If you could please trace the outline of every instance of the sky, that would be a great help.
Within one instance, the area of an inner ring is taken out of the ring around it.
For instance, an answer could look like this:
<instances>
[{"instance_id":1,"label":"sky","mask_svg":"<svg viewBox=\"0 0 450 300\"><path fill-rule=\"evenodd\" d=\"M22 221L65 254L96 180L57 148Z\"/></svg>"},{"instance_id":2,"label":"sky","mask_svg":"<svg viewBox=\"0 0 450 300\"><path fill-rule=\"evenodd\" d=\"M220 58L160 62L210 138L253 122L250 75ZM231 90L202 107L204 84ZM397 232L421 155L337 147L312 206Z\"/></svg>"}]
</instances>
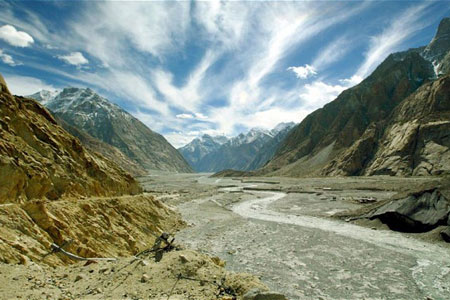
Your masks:
<instances>
[{"instance_id":1,"label":"sky","mask_svg":"<svg viewBox=\"0 0 450 300\"><path fill-rule=\"evenodd\" d=\"M69 86L89 87L126 110L153 130L162 134L174 147L179 147L204 134L234 136L255 127L271 129L281 122L299 122L310 113L336 98L342 91L357 84L366 77L391 53L429 44L441 19L450 15L450 3L446 1L302 1L298 2L254 1L177 1L0 1L0 70L14 95L29 95L43 89L54 90Z\"/></svg>"}]
</instances>

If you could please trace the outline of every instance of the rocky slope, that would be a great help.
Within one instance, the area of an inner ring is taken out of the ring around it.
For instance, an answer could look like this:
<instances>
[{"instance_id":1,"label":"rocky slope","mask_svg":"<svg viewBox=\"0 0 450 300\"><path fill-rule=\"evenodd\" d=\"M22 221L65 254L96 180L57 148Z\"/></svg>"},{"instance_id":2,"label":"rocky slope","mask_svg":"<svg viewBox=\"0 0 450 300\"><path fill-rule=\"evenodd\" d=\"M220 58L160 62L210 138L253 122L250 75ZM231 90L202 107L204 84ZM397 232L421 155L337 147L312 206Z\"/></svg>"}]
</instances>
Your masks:
<instances>
[{"instance_id":1,"label":"rocky slope","mask_svg":"<svg viewBox=\"0 0 450 300\"><path fill-rule=\"evenodd\" d=\"M228 139L221 137L215 137L205 136L195 139L190 143L179 150L191 164L196 171L201 172L215 172L227 169L244 170L253 170L264 165L274 154L279 144L294 125L294 123L281 123L271 130L256 129L252 129L246 134L242 133L234 138Z\"/></svg>"},{"instance_id":2,"label":"rocky slope","mask_svg":"<svg viewBox=\"0 0 450 300\"><path fill-rule=\"evenodd\" d=\"M255 170L265 165L274 155L280 145L295 125L295 123L291 122L289 123L280 123L272 130L273 138L266 143L257 153L253 160L248 166L245 170Z\"/></svg>"},{"instance_id":3,"label":"rocky slope","mask_svg":"<svg viewBox=\"0 0 450 300\"><path fill-rule=\"evenodd\" d=\"M450 172L450 76L444 76L421 87L396 107L386 122L384 126L370 126L361 138L323 169L324 175L379 175L383 174L404 176L439 175Z\"/></svg>"},{"instance_id":4,"label":"rocky slope","mask_svg":"<svg viewBox=\"0 0 450 300\"><path fill-rule=\"evenodd\" d=\"M86 133L97 139L117 148L130 159L146 170L161 170L181 172L191 172L191 169L180 153L167 142L164 137L157 133L152 131L141 122L119 107L100 96L90 89L70 88L66 88L55 95L43 92L37 93L30 96L40 101L56 116L60 118L70 125L81 131Z\"/></svg>"},{"instance_id":5,"label":"rocky slope","mask_svg":"<svg viewBox=\"0 0 450 300\"><path fill-rule=\"evenodd\" d=\"M50 250L51 243L62 245L64 241L71 241L64 249L82 257L106 257L129 256L150 247L156 238L150 233L159 234L163 231L172 232L183 226L180 216L159 201L148 195L126 196L111 198L96 198L47 202L40 200L29 202L23 205L9 205L0 207L1 240L0 251L0 261L7 263L25 263L31 261L54 265L73 263L70 259L62 255L53 255L43 258Z\"/></svg>"},{"instance_id":6,"label":"rocky slope","mask_svg":"<svg viewBox=\"0 0 450 300\"><path fill-rule=\"evenodd\" d=\"M271 161L257 173L300 176L329 175L360 175L364 174L419 175L438 174L448 172L447 152L448 146L447 136L449 119L447 78L439 78L446 69L449 50L448 36L450 32L450 19L446 18L441 22L437 35L428 46L392 54L367 78L358 85L343 92L335 100L309 115L296 127L290 133Z\"/></svg>"},{"instance_id":7,"label":"rocky slope","mask_svg":"<svg viewBox=\"0 0 450 300\"><path fill-rule=\"evenodd\" d=\"M66 196L107 196L138 193L140 189L139 185L131 176L116 165L97 154L88 152L77 139L72 136L59 126L53 117L47 110L34 100L22 97L12 96L8 90L3 78L1 78L0 87L0 182L2 182L0 189L0 203L22 202L38 198L45 198L53 200Z\"/></svg>"},{"instance_id":8,"label":"rocky slope","mask_svg":"<svg viewBox=\"0 0 450 300\"><path fill-rule=\"evenodd\" d=\"M59 117L55 117L55 119L59 125L63 127L64 129L75 137L79 139L82 144L90 151L99 153L104 156L111 161L115 162L119 166L123 169L128 172L133 176L143 176L147 174L146 170L136 162L132 160L117 148L99 140L91 136L85 132L76 128L76 127L70 125Z\"/></svg>"}]
</instances>

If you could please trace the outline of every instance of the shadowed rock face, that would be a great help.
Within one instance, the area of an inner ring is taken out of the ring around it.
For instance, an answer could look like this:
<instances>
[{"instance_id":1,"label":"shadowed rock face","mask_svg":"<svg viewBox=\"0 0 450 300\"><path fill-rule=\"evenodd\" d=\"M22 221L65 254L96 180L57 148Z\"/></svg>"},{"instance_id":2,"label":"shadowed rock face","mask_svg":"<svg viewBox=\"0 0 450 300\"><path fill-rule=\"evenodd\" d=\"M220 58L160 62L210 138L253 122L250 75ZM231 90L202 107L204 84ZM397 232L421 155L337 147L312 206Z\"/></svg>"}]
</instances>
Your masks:
<instances>
[{"instance_id":1,"label":"shadowed rock face","mask_svg":"<svg viewBox=\"0 0 450 300\"><path fill-rule=\"evenodd\" d=\"M37 198L57 199L63 196L100 196L130 194L138 193L141 189L136 181L127 173L113 163L98 155L86 151L79 141L61 128L51 114L43 107L32 99L14 96L10 94L2 77L0 85L0 180L2 184L0 188L0 203L19 202Z\"/></svg>"},{"instance_id":2,"label":"shadowed rock face","mask_svg":"<svg viewBox=\"0 0 450 300\"><path fill-rule=\"evenodd\" d=\"M413 194L405 198L398 200L393 200L365 216L371 219L377 218L394 230L405 232L425 232L433 229L441 225L446 225L450 212L450 201L436 189Z\"/></svg>"},{"instance_id":3,"label":"shadowed rock face","mask_svg":"<svg viewBox=\"0 0 450 300\"><path fill-rule=\"evenodd\" d=\"M321 172L324 175L438 175L450 173L450 76L445 76L434 81L425 84L399 104L387 119L369 126L361 137L355 143L332 160Z\"/></svg>"}]
</instances>

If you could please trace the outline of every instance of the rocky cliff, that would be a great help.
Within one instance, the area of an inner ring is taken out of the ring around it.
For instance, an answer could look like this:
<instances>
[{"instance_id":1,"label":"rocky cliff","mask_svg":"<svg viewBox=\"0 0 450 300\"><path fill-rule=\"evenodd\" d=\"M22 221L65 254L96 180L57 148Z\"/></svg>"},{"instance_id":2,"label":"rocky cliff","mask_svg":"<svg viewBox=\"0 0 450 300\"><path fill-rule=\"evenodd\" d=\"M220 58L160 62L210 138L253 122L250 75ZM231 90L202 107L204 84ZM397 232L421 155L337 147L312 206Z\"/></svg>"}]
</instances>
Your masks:
<instances>
[{"instance_id":1,"label":"rocky cliff","mask_svg":"<svg viewBox=\"0 0 450 300\"><path fill-rule=\"evenodd\" d=\"M447 78L444 73L448 64L449 50L448 36L450 32L449 18L442 21L436 36L428 46L392 54L367 78L358 85L343 92L333 101L306 117L287 137L273 158L258 174L305 176L324 175L361 175L365 174L420 175L439 174L448 172L447 152L448 148L448 123L450 119L448 113L448 97Z\"/></svg>"},{"instance_id":2,"label":"rocky cliff","mask_svg":"<svg viewBox=\"0 0 450 300\"><path fill-rule=\"evenodd\" d=\"M35 100L11 95L2 77L0 87L0 179L2 183L0 189L0 203L21 202L38 198L45 198L53 200L66 196L99 196L133 194L140 192L140 188L138 184L131 176L116 165L97 154L88 152L81 144L79 140L69 134L59 126L51 114Z\"/></svg>"},{"instance_id":3,"label":"rocky cliff","mask_svg":"<svg viewBox=\"0 0 450 300\"><path fill-rule=\"evenodd\" d=\"M148 173L143 167L136 162L132 160L117 148L99 140L91 136L85 132L76 128L76 127L70 125L59 117L55 117L55 119L59 125L63 127L66 131L75 137L79 139L83 146L87 148L90 152L96 152L104 156L111 161L115 162L119 167L128 172L133 176L143 176Z\"/></svg>"},{"instance_id":4,"label":"rocky cliff","mask_svg":"<svg viewBox=\"0 0 450 300\"><path fill-rule=\"evenodd\" d=\"M97 94L93 90L70 87L64 89L60 92L55 94L40 92L30 96L45 105L54 115L63 120L69 125L103 142L115 147L131 160L146 170L162 170L180 172L192 172L191 168L178 151L166 141L164 137L150 129L137 119L116 105Z\"/></svg>"}]
</instances>

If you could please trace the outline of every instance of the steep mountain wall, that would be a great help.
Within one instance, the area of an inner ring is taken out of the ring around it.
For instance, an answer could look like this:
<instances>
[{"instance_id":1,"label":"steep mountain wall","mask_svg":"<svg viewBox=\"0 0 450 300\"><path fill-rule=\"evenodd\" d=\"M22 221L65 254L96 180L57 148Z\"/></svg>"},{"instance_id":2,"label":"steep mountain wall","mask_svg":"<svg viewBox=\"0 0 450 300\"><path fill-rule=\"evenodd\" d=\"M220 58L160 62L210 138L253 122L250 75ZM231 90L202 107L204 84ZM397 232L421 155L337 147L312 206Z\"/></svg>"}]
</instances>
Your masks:
<instances>
[{"instance_id":1,"label":"steep mountain wall","mask_svg":"<svg viewBox=\"0 0 450 300\"><path fill-rule=\"evenodd\" d=\"M386 174L397 175L428 175L448 172L446 130L450 120L447 109L447 78L436 79L447 69L449 48L448 38L450 33L449 18L442 21L436 36L428 46L392 54L367 78L358 85L343 92L333 101L307 116L286 138L271 161L255 174L287 175L292 176Z\"/></svg>"}]
</instances>

